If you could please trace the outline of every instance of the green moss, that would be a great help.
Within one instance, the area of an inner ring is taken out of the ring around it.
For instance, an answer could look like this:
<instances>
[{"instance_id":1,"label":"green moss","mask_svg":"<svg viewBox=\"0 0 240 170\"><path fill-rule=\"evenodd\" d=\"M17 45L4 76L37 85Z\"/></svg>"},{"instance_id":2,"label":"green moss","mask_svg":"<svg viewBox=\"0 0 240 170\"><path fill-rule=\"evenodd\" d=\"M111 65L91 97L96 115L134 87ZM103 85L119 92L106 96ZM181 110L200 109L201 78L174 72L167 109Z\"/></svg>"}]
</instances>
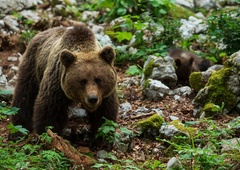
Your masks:
<instances>
[{"instance_id":1,"label":"green moss","mask_svg":"<svg viewBox=\"0 0 240 170\"><path fill-rule=\"evenodd\" d=\"M157 114L155 114L153 115L148 118L144 120L142 120L138 122L137 121L136 127L142 128L140 129L142 130L155 129L159 130L163 122L165 122L163 117L162 117Z\"/></svg>"},{"instance_id":2,"label":"green moss","mask_svg":"<svg viewBox=\"0 0 240 170\"><path fill-rule=\"evenodd\" d=\"M173 121L168 123L168 125L173 125L180 131L188 135L189 136L195 136L195 135L197 131L197 129L195 128L189 127L185 127L184 124L182 124L179 120L175 120Z\"/></svg>"},{"instance_id":3,"label":"green moss","mask_svg":"<svg viewBox=\"0 0 240 170\"><path fill-rule=\"evenodd\" d=\"M149 61L149 62L145 67L143 71L144 75L145 75L145 79L147 79L151 76L153 69L153 68L158 66L158 64L155 64L153 59Z\"/></svg>"},{"instance_id":4,"label":"green moss","mask_svg":"<svg viewBox=\"0 0 240 170\"><path fill-rule=\"evenodd\" d=\"M205 83L202 77L202 73L200 72L195 72L191 73L191 74L189 78L189 83L192 88L197 92L205 86L206 82Z\"/></svg>"},{"instance_id":5,"label":"green moss","mask_svg":"<svg viewBox=\"0 0 240 170\"><path fill-rule=\"evenodd\" d=\"M215 104L213 103L206 103L201 111L201 113L199 114L205 113L205 117L210 117L216 115L216 112L213 112L213 108L215 108Z\"/></svg>"},{"instance_id":6,"label":"green moss","mask_svg":"<svg viewBox=\"0 0 240 170\"><path fill-rule=\"evenodd\" d=\"M237 96L231 92L231 91L226 88L231 74L232 74L232 69L230 68L224 68L220 70L213 73L211 77L209 79L207 86L209 86L209 93L210 95L208 97L207 103L213 103L220 106L222 105L222 102L224 102L225 108L228 110L230 110L237 105L238 99L237 101Z\"/></svg>"},{"instance_id":7,"label":"green moss","mask_svg":"<svg viewBox=\"0 0 240 170\"><path fill-rule=\"evenodd\" d=\"M173 4L173 5L169 11L170 16L174 17L172 18L180 19L184 18L187 19L191 16L195 16L195 14L191 11L188 9L183 7L176 4Z\"/></svg>"},{"instance_id":8,"label":"green moss","mask_svg":"<svg viewBox=\"0 0 240 170\"><path fill-rule=\"evenodd\" d=\"M143 88L144 91L148 86L150 82L150 79L147 79L144 83L142 88Z\"/></svg>"},{"instance_id":9,"label":"green moss","mask_svg":"<svg viewBox=\"0 0 240 170\"><path fill-rule=\"evenodd\" d=\"M189 127L185 127L179 120L175 120L173 121L168 123L168 125L174 125L181 133L178 135L175 136L182 136L182 138L177 138L173 137L169 140L173 143L179 145L187 145L185 144L191 145L192 137L193 139L196 133L197 133L197 129L195 128ZM176 149L174 145L170 145L164 152L167 156L172 156L176 155L175 149L176 151Z\"/></svg>"},{"instance_id":10,"label":"green moss","mask_svg":"<svg viewBox=\"0 0 240 170\"><path fill-rule=\"evenodd\" d=\"M205 116L207 117L212 116L217 113L211 109L214 105L222 106L222 103L224 103L224 110L228 110L227 111L231 110L236 106L238 102L237 97L232 91L227 88L228 86L229 79L232 74L232 68L230 67L225 67L213 73L211 77L209 78L208 82L205 87L206 88L204 89L208 91L207 95L203 98L198 98L200 99L195 98L195 103L203 103L203 108L200 113L204 113L202 112L205 111Z\"/></svg>"}]
</instances>

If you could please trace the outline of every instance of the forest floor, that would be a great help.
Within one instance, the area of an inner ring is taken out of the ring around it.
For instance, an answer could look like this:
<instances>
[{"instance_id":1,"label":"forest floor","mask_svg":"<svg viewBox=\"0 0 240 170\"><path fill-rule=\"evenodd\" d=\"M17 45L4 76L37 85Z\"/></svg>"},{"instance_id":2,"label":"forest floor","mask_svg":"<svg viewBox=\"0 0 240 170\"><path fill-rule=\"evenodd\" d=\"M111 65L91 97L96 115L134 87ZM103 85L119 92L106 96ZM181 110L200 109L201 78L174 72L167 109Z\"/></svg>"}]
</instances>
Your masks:
<instances>
[{"instance_id":1,"label":"forest floor","mask_svg":"<svg viewBox=\"0 0 240 170\"><path fill-rule=\"evenodd\" d=\"M191 103L194 96L194 94L191 96L182 96L182 101L177 101L171 96L166 96L163 100L157 101L150 101L143 98L141 89L140 85L133 85L128 88L121 89L122 96L120 99L120 103L128 102L132 105L132 109L126 114L130 115L126 118L124 120L120 114L119 117L118 122L120 126L126 127L135 131L134 126L136 122L143 119L147 117L146 115L140 116L136 116L135 110L140 107L145 107L150 110L153 108L157 108L162 110L165 117L165 121L167 122L171 121L169 116L175 116L179 118L179 120L183 122L188 121L193 121L197 119L193 117L193 107ZM151 140L140 137L135 137L133 140L133 146L131 151L123 153L118 151L114 150L113 151L119 159L123 159L127 158L138 162L139 161L144 162L148 160L161 160L162 163L167 162L170 158L164 156L163 150L159 149L156 152L155 148L161 148L162 143L158 141ZM8 46L4 47L0 47L0 64L3 68L3 72L6 73L11 65L18 65L18 61L8 61L8 56L16 56L19 52L19 48L16 41L11 43L7 44ZM126 80L126 78L132 78L125 73L129 65L121 65L116 67L118 75L118 84ZM0 121L0 131L1 129L0 137L4 137L4 141L7 141L8 131L7 126L10 122L10 118ZM220 122L228 122L231 118L222 117L217 120ZM12 37L13 41L16 38ZM138 79L140 82L140 77ZM11 103L9 100L9 104Z\"/></svg>"}]
</instances>

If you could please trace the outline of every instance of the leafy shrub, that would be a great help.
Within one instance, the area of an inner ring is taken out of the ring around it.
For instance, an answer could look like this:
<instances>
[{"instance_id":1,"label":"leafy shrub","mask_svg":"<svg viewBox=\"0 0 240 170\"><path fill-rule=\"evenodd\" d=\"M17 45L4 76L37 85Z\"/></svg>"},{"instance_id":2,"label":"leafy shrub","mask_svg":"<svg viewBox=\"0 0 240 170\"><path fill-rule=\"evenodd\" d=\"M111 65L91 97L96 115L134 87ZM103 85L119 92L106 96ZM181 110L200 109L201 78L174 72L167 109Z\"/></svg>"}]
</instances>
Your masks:
<instances>
[{"instance_id":1,"label":"leafy shrub","mask_svg":"<svg viewBox=\"0 0 240 170\"><path fill-rule=\"evenodd\" d=\"M170 4L174 1L170 0L171 1L165 0L98 0L96 3L96 8L98 9L107 8L111 10L107 13L107 14L103 16L102 20L106 19L104 18L109 18L110 20L115 18L129 14L134 15L139 15L144 12L149 12L153 17L158 18L166 14L169 9L170 11Z\"/></svg>"},{"instance_id":2,"label":"leafy shrub","mask_svg":"<svg viewBox=\"0 0 240 170\"><path fill-rule=\"evenodd\" d=\"M102 137L104 141L106 141L111 144L115 142L120 143L121 143L120 138L120 134L118 133L116 133L116 129L119 128L121 132L122 132L129 135L131 134L131 131L124 127L120 127L118 124L111 120L109 120L105 118L104 119L105 121L98 130L97 134L96 134L95 138Z\"/></svg>"},{"instance_id":3,"label":"leafy shrub","mask_svg":"<svg viewBox=\"0 0 240 170\"><path fill-rule=\"evenodd\" d=\"M208 21L208 33L210 37L211 42L218 43L222 43L227 46L226 47L220 48L218 53L224 52L228 55L230 55L235 52L239 50L240 38L240 24L239 26L240 18L240 11L238 7L237 9L233 10L228 10L224 11L216 12L208 18L207 23Z\"/></svg>"},{"instance_id":4,"label":"leafy shrub","mask_svg":"<svg viewBox=\"0 0 240 170\"><path fill-rule=\"evenodd\" d=\"M127 75L134 75L132 76L137 75L142 75L142 67L141 69L139 65L131 65L133 66L129 66L128 70L126 72Z\"/></svg>"},{"instance_id":5,"label":"leafy shrub","mask_svg":"<svg viewBox=\"0 0 240 170\"><path fill-rule=\"evenodd\" d=\"M64 157L63 153L53 150L43 150L43 145L47 143L37 144L26 144L22 145L23 140L21 139L16 142L10 141L6 142L2 136L0 139L0 169L9 169L7 170L24 169L34 170L41 169L39 170L48 169L61 169L65 170L69 169L70 165L68 159ZM6 119L6 116L15 115L19 109L18 108L10 107L3 103L0 103L0 119ZM8 127L12 133L19 132L26 134L29 132L20 125L16 126L9 124ZM50 142L49 136L45 133L41 136L46 142Z\"/></svg>"},{"instance_id":6,"label":"leafy shrub","mask_svg":"<svg viewBox=\"0 0 240 170\"><path fill-rule=\"evenodd\" d=\"M109 163L96 163L96 164L92 166L92 168L101 169L105 168L103 169L120 170L124 169L131 170L142 170L147 169L149 170L162 169L166 167L165 165L160 162L162 161L156 160L152 160L150 159L143 163L141 162L136 162L130 159L119 159L112 153L106 153L105 156Z\"/></svg>"},{"instance_id":7,"label":"leafy shrub","mask_svg":"<svg viewBox=\"0 0 240 170\"><path fill-rule=\"evenodd\" d=\"M172 141L186 140L186 136L175 136L175 140L171 141L167 140L161 140L168 143L172 146L174 146L175 150L179 157L184 168L197 169L228 169L238 162L235 155L240 153L239 152L235 153L227 153L221 151L224 141L221 139L231 139L234 134L230 124L226 125L222 124L218 125L212 120L202 120L199 122L185 122L186 126L197 124L202 124L203 128L199 130L196 136L190 136L191 143L177 143ZM240 150L240 145L238 145L236 150ZM229 161L229 158L232 158L232 161ZM218 110L222 110L219 107Z\"/></svg>"}]
</instances>

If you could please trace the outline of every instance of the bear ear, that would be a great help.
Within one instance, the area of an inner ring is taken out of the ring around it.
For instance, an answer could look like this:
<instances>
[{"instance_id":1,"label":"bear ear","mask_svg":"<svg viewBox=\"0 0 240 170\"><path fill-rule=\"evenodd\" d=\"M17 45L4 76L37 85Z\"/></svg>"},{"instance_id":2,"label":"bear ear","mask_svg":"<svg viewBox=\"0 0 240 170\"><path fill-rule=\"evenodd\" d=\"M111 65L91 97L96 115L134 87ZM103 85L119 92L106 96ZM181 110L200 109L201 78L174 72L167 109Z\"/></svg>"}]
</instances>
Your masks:
<instances>
[{"instance_id":1,"label":"bear ear","mask_svg":"<svg viewBox=\"0 0 240 170\"><path fill-rule=\"evenodd\" d=\"M115 60L115 52L113 48L109 46L108 46L104 48L103 48L99 55L100 55L100 59L101 58L108 63L108 64L113 65L113 63Z\"/></svg>"},{"instance_id":2,"label":"bear ear","mask_svg":"<svg viewBox=\"0 0 240 170\"><path fill-rule=\"evenodd\" d=\"M189 61L189 64L192 65L194 61L194 58L192 56Z\"/></svg>"},{"instance_id":3,"label":"bear ear","mask_svg":"<svg viewBox=\"0 0 240 170\"><path fill-rule=\"evenodd\" d=\"M73 55L75 54L72 54L69 50L65 49L61 51L60 56L60 60L63 65L68 68L76 59L77 58Z\"/></svg>"},{"instance_id":4,"label":"bear ear","mask_svg":"<svg viewBox=\"0 0 240 170\"><path fill-rule=\"evenodd\" d=\"M177 67L180 67L181 65L181 59L177 58L176 60L175 58L175 63Z\"/></svg>"}]
</instances>

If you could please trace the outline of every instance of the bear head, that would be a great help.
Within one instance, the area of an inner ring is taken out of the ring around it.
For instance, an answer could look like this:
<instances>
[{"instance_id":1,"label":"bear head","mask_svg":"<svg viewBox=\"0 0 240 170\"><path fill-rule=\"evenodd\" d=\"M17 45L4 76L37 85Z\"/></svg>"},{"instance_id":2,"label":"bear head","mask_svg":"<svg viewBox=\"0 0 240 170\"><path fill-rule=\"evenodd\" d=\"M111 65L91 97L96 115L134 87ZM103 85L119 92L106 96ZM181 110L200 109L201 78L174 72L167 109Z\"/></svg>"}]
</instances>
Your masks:
<instances>
[{"instance_id":1,"label":"bear head","mask_svg":"<svg viewBox=\"0 0 240 170\"><path fill-rule=\"evenodd\" d=\"M180 57L182 58L174 58L175 63L177 68L176 67L176 72L177 76L180 81L188 81L190 75L192 71L192 66L194 59L195 58L186 58Z\"/></svg>"},{"instance_id":2,"label":"bear head","mask_svg":"<svg viewBox=\"0 0 240 170\"><path fill-rule=\"evenodd\" d=\"M60 61L63 66L63 69L61 75L61 87L67 97L72 100L76 102L80 102L84 108L90 112L95 111L102 102L103 99L109 96L114 92L116 87L117 77L116 72L113 65L115 60L115 53L112 47L106 47L98 51L93 51L85 53L83 52L72 52L66 49L62 50L60 53Z\"/></svg>"}]
</instances>

